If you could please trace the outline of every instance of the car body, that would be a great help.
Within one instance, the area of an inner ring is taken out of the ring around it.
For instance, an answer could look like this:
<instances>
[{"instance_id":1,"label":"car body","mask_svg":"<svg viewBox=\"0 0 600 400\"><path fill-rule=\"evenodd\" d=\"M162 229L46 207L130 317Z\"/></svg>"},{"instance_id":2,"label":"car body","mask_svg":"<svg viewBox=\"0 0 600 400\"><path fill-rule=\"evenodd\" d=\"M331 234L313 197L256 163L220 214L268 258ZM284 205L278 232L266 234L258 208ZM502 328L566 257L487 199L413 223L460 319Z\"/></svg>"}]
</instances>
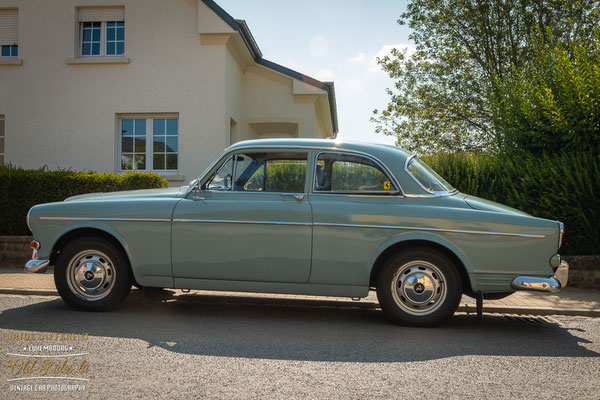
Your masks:
<instances>
[{"instance_id":1,"label":"car body","mask_svg":"<svg viewBox=\"0 0 600 400\"><path fill-rule=\"evenodd\" d=\"M236 143L225 150L198 179L183 187L80 195L61 202L36 205L28 213L28 224L35 237L35 255L25 268L31 272L43 271L49 265L56 265L65 246L80 237L97 237L112 243L127 261L131 282L148 287L302 294L365 298L371 288L376 288L382 270L393 256L417 248L424 254L428 249L444 258L460 279L456 289L470 295L503 295L519 290L557 291L566 284L568 265L557 255L564 229L562 223L535 217L514 209L456 191L413 155L393 146L325 140L295 139L264 139ZM439 270L416 266L414 271L404 273L412 280L411 295L420 281L444 295L432 280L440 274ZM78 286L84 278L71 282L71 288ZM93 268L106 275L101 263ZM419 267L427 276L414 275Z\"/></svg>"}]
</instances>

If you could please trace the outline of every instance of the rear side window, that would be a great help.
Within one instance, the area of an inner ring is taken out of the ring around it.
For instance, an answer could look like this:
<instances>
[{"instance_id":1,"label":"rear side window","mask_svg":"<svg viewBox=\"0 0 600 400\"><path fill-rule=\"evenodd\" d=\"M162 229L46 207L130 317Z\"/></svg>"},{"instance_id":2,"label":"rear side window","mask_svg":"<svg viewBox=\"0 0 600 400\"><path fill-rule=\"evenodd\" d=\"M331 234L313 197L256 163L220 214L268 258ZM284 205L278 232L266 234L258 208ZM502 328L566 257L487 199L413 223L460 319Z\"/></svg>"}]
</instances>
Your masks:
<instances>
[{"instance_id":1,"label":"rear side window","mask_svg":"<svg viewBox=\"0 0 600 400\"><path fill-rule=\"evenodd\" d=\"M398 189L393 181L380 164L374 160L360 155L349 154L345 153L323 152L317 156L315 171L315 180L314 191L319 192L342 193L373 193L390 194L398 192Z\"/></svg>"}]
</instances>

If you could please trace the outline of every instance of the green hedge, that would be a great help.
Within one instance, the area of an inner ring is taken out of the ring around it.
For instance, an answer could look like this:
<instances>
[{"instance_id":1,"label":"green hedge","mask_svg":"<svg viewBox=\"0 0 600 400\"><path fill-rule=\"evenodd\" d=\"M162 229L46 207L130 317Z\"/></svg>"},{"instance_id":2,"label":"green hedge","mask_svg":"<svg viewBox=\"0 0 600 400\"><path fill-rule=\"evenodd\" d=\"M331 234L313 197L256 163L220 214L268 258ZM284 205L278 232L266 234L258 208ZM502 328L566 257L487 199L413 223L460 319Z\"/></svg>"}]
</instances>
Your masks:
<instances>
[{"instance_id":1,"label":"green hedge","mask_svg":"<svg viewBox=\"0 0 600 400\"><path fill-rule=\"evenodd\" d=\"M513 207L538 217L562 221L567 226L561 254L600 254L600 155L591 153L567 153L551 156L530 156L513 159L501 156L479 155L461 153L449 154L438 154L422 159L461 192L474 195Z\"/></svg>"},{"instance_id":2,"label":"green hedge","mask_svg":"<svg viewBox=\"0 0 600 400\"><path fill-rule=\"evenodd\" d=\"M68 197L86 193L168 187L168 183L165 179L154 173L145 173L129 172L125 174L85 172L75 172L67 170L49 171L44 169L30 170L0 165L0 235L29 235L30 232L26 224L26 214L31 206L42 203L61 201Z\"/></svg>"}]
</instances>

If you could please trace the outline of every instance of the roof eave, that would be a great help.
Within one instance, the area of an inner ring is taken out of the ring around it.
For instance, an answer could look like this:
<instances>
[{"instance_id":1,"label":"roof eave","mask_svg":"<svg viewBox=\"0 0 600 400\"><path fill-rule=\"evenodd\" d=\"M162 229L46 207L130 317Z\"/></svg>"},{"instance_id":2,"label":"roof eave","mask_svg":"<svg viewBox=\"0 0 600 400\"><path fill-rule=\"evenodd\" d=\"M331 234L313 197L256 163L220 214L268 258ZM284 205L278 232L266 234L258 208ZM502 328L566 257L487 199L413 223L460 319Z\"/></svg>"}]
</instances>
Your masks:
<instances>
[{"instance_id":1,"label":"roof eave","mask_svg":"<svg viewBox=\"0 0 600 400\"><path fill-rule=\"evenodd\" d=\"M323 82L263 58L263 55L258 46L245 21L240 19L235 19L216 3L212 0L202 0L204 4L214 12L233 29L239 33L252 57L256 63L321 89L327 92L330 109L332 130L334 139L337 135L338 131L337 110L334 86L334 82Z\"/></svg>"}]
</instances>

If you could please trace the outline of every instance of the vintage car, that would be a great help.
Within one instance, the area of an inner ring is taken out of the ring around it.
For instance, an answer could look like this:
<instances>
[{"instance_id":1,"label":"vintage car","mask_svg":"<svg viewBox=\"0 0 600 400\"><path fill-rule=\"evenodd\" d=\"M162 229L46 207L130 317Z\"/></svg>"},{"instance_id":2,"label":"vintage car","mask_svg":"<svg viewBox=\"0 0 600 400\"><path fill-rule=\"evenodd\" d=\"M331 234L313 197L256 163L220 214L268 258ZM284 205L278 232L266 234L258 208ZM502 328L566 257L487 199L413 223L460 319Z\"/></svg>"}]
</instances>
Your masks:
<instances>
[{"instance_id":1,"label":"vintage car","mask_svg":"<svg viewBox=\"0 0 600 400\"><path fill-rule=\"evenodd\" d=\"M325 140L293 139L267 139L240 142L229 147L201 176L185 187L82 195L69 198L63 202L35 205L26 216L33 235L34 256L24 269L29 272L42 272L54 264L54 278L59 294L68 305L81 310L109 310L125 299L133 284L143 287L279 293L364 298L374 289L384 312L393 323L433 327L453 316L463 293L481 299L485 296L501 297L518 290L557 291L567 284L568 266L557 253L565 231L562 223L536 217L490 201L460 193L414 155L393 146Z\"/></svg>"}]
</instances>

